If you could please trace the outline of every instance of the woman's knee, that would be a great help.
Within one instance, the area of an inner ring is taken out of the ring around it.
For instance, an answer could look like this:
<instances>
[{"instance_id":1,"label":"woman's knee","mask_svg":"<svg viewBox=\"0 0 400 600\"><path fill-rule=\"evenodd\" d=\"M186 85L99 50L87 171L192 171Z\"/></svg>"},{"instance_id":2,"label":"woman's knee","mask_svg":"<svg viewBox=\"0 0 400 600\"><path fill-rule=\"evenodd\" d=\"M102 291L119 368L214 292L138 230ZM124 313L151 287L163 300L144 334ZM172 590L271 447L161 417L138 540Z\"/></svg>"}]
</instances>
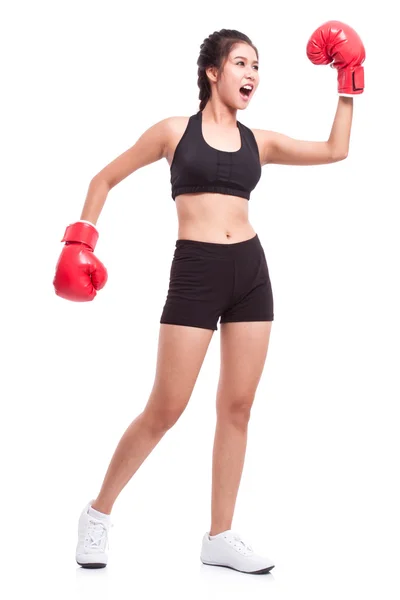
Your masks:
<instances>
[{"instance_id":1,"label":"woman's knee","mask_svg":"<svg viewBox=\"0 0 400 600\"><path fill-rule=\"evenodd\" d=\"M147 404L143 412L149 426L153 429L158 431L170 429L178 420L184 411L189 399L184 398L180 399L176 397L172 398L165 393L160 395L151 395Z\"/></svg>"},{"instance_id":2,"label":"woman's knee","mask_svg":"<svg viewBox=\"0 0 400 600\"><path fill-rule=\"evenodd\" d=\"M252 407L254 400L254 394L243 394L243 395L224 397L220 395L218 396L217 405L217 416L220 421L227 421L238 426L246 426L250 420Z\"/></svg>"}]
</instances>

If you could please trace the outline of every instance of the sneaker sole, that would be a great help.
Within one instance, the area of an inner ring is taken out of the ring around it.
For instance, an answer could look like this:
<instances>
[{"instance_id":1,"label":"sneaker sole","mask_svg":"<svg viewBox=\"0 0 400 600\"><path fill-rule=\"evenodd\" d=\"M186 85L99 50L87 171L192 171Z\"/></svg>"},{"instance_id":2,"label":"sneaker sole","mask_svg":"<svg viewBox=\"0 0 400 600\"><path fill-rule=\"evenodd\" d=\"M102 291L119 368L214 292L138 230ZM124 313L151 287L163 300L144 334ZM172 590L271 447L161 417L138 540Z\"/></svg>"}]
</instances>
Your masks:
<instances>
[{"instance_id":1,"label":"sneaker sole","mask_svg":"<svg viewBox=\"0 0 400 600\"><path fill-rule=\"evenodd\" d=\"M273 565L270 567L266 567L266 568L255 571L250 571L252 572L239 570L227 565L224 565L217 563L204 562L202 559L200 559L203 564L213 566L217 566L227 568L248 574L264 574L268 573L273 569L275 565Z\"/></svg>"},{"instance_id":2,"label":"sneaker sole","mask_svg":"<svg viewBox=\"0 0 400 600\"><path fill-rule=\"evenodd\" d=\"M103 568L107 566L106 564L102 563L90 563L84 564L86 563L81 563L78 561L76 561L78 565L82 566L84 568L94 569L99 568Z\"/></svg>"}]
</instances>

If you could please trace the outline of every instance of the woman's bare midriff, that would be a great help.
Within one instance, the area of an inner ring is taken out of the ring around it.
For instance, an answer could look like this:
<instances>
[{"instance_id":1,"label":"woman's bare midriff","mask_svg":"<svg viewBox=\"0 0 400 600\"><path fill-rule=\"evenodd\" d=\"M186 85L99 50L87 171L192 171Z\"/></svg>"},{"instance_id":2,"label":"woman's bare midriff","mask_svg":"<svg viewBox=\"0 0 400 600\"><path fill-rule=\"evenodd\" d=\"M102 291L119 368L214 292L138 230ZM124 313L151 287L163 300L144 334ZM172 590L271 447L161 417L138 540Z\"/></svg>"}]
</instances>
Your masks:
<instances>
[{"instance_id":1,"label":"woman's bare midriff","mask_svg":"<svg viewBox=\"0 0 400 600\"><path fill-rule=\"evenodd\" d=\"M257 234L248 220L248 199L240 197L213 193L197 193L177 196L175 200L179 224L178 231L178 239L187 239L215 243L237 243L253 238Z\"/></svg>"},{"instance_id":2,"label":"woman's bare midriff","mask_svg":"<svg viewBox=\"0 0 400 600\"><path fill-rule=\"evenodd\" d=\"M248 219L248 206L249 202L246 198L229 195L213 193L194 193L176 196L175 201L179 225L178 230L178 239L188 239L205 242L230 244L245 241L257 235ZM211 145L225 151L236 151L240 144L240 134L237 128L228 132L224 140L221 140L221 131L214 131L204 124L202 133L207 135L207 142ZM170 119L170 132L167 147L167 163L171 166L176 148L186 128L189 117L175 117Z\"/></svg>"}]
</instances>

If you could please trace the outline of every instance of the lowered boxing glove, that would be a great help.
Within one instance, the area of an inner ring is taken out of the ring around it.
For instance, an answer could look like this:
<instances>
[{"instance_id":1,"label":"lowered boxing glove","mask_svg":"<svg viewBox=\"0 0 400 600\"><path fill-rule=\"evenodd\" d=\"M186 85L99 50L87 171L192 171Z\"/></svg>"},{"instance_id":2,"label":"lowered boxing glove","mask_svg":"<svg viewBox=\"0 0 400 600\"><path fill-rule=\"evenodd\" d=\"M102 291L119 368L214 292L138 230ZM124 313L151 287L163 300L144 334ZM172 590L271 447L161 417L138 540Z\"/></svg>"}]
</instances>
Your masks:
<instances>
[{"instance_id":1,"label":"lowered boxing glove","mask_svg":"<svg viewBox=\"0 0 400 600\"><path fill-rule=\"evenodd\" d=\"M98 231L92 223L82 220L67 226L62 240L65 244L56 266L56 271L53 281L56 294L65 299L78 302L92 301L96 295L96 291L103 288L107 280L107 272L104 266L93 253L99 236Z\"/></svg>"},{"instance_id":2,"label":"lowered boxing glove","mask_svg":"<svg viewBox=\"0 0 400 600\"><path fill-rule=\"evenodd\" d=\"M330 67L338 69L338 94L349 95L361 94L364 89L364 69L362 65L365 59L365 49L361 40L357 33L349 26L339 21L328 21L320 26L312 35L308 41L306 50L308 58L313 64L320 65L330 64Z\"/></svg>"}]
</instances>

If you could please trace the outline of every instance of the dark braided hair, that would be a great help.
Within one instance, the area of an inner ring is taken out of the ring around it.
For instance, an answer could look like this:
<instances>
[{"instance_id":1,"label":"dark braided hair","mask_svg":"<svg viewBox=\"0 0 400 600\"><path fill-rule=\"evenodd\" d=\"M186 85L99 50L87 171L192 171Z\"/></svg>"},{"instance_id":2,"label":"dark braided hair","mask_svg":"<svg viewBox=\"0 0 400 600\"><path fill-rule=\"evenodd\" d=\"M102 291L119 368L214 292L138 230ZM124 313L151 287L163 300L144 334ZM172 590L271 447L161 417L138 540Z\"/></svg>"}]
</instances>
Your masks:
<instances>
[{"instance_id":1,"label":"dark braided hair","mask_svg":"<svg viewBox=\"0 0 400 600\"><path fill-rule=\"evenodd\" d=\"M221 29L220 31L216 31L203 41L200 47L200 54L197 61L198 69L198 86L200 90L199 95L200 102L199 109L202 112L211 96L211 89L210 82L206 73L206 69L213 66L220 71L233 46L237 43L244 42L250 45L255 50L258 59L258 50L252 43L248 36L236 30Z\"/></svg>"}]
</instances>

